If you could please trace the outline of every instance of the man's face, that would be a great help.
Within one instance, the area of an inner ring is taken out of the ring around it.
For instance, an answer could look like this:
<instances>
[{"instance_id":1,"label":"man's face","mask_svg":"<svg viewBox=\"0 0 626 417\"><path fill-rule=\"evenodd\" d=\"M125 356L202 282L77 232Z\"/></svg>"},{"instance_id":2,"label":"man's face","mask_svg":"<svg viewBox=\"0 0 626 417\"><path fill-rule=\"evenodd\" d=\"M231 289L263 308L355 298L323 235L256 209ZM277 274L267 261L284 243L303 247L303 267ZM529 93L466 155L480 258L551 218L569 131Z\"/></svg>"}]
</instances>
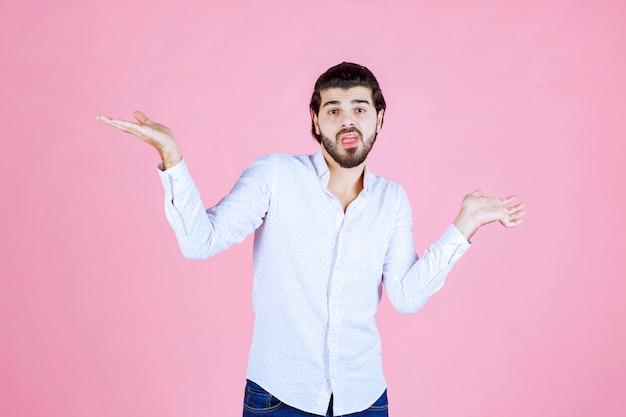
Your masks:
<instances>
[{"instance_id":1,"label":"man's face","mask_svg":"<svg viewBox=\"0 0 626 417\"><path fill-rule=\"evenodd\" d=\"M326 151L342 168L352 168L362 164L365 160L374 143L378 132L382 124L383 110L377 114L373 102L371 88L358 86L347 89L333 88L321 91L321 100L318 115L312 114L316 132L321 136L321 144Z\"/></svg>"}]
</instances>

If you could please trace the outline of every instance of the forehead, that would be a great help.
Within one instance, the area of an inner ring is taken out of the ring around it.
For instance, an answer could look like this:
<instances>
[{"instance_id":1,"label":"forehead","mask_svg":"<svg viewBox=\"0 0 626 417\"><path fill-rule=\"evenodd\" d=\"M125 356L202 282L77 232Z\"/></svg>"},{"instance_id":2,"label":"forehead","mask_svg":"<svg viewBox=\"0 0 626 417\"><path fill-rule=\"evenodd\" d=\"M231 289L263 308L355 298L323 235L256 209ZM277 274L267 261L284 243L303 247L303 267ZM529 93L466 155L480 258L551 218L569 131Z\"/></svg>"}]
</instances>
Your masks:
<instances>
[{"instance_id":1,"label":"forehead","mask_svg":"<svg viewBox=\"0 0 626 417\"><path fill-rule=\"evenodd\" d=\"M338 102L344 104L348 104L354 101L360 101L365 100L371 104L373 103L372 92L371 88L363 86L357 86L346 89L338 88L330 88L320 91L321 106L329 102Z\"/></svg>"}]
</instances>

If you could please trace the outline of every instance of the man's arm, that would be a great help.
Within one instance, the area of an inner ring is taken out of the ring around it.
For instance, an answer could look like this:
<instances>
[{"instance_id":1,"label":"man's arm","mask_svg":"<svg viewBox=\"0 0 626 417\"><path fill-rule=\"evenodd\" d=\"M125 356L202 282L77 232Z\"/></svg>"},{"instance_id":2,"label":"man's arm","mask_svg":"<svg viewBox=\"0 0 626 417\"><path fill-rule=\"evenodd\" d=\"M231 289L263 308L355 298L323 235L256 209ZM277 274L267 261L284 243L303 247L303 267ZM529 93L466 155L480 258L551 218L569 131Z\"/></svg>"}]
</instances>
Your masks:
<instances>
[{"instance_id":1,"label":"man's arm","mask_svg":"<svg viewBox=\"0 0 626 417\"><path fill-rule=\"evenodd\" d=\"M383 273L383 281L392 305L401 312L408 314L418 311L434 293L440 289L453 266L469 247L469 240L481 226L499 220L505 227L513 227L520 224L524 215L523 204L507 207L515 198L514 196L503 198L484 197L480 191L464 196L461 209L453 225L418 259L413 245L411 208L408 199L403 192L392 237L385 261Z\"/></svg>"},{"instance_id":2,"label":"man's arm","mask_svg":"<svg viewBox=\"0 0 626 417\"><path fill-rule=\"evenodd\" d=\"M233 190L216 205L208 210L204 208L200 195L189 173L173 134L171 130L165 126L151 121L141 112L134 112L138 123L98 116L97 120L138 137L156 149L161 156L163 162L159 172L165 193L165 208L166 216L176 235L179 246L184 256L190 259L202 259L212 256L242 240L260 226L267 210L269 199L269 187L266 176L273 164L260 160L248 167L234 186Z\"/></svg>"}]
</instances>

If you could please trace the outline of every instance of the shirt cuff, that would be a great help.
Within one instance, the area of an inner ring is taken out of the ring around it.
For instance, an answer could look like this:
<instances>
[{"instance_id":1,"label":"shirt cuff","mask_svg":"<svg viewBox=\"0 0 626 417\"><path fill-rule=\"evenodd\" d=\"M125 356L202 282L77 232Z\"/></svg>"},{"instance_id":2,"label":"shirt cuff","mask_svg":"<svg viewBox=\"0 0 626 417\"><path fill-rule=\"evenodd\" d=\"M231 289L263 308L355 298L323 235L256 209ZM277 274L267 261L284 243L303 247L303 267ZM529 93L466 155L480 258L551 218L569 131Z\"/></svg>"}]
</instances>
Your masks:
<instances>
[{"instance_id":1,"label":"shirt cuff","mask_svg":"<svg viewBox=\"0 0 626 417\"><path fill-rule=\"evenodd\" d=\"M453 223L449 227L440 238L437 243L439 245L448 253L450 254L450 259L452 263L456 262L471 246L471 244Z\"/></svg>"},{"instance_id":2,"label":"shirt cuff","mask_svg":"<svg viewBox=\"0 0 626 417\"><path fill-rule=\"evenodd\" d=\"M191 177L184 159L183 158L180 162L166 170L162 170L163 166L161 162L158 166L157 171L164 189L166 192L171 194L174 184L177 183L187 185L187 183L192 182Z\"/></svg>"},{"instance_id":3,"label":"shirt cuff","mask_svg":"<svg viewBox=\"0 0 626 417\"><path fill-rule=\"evenodd\" d=\"M446 242L455 243L467 247L471 246L471 241L468 241L465 237L454 224L451 224L443 235L441 239L445 239Z\"/></svg>"}]
</instances>

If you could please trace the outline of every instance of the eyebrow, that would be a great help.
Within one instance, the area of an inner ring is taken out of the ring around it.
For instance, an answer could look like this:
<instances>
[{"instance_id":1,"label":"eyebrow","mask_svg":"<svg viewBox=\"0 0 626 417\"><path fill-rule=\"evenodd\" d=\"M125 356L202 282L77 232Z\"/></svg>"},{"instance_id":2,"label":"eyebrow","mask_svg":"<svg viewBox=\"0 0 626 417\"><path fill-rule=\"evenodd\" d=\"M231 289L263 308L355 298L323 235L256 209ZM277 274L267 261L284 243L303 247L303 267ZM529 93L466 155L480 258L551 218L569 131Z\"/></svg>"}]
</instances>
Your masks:
<instances>
[{"instance_id":1,"label":"eyebrow","mask_svg":"<svg viewBox=\"0 0 626 417\"><path fill-rule=\"evenodd\" d=\"M353 99L352 101L351 99L351 104L367 104L371 105L369 101L365 99ZM341 104L341 102L337 100L330 100L332 101L328 101L323 104L322 107L325 107L331 105L337 105Z\"/></svg>"}]
</instances>

